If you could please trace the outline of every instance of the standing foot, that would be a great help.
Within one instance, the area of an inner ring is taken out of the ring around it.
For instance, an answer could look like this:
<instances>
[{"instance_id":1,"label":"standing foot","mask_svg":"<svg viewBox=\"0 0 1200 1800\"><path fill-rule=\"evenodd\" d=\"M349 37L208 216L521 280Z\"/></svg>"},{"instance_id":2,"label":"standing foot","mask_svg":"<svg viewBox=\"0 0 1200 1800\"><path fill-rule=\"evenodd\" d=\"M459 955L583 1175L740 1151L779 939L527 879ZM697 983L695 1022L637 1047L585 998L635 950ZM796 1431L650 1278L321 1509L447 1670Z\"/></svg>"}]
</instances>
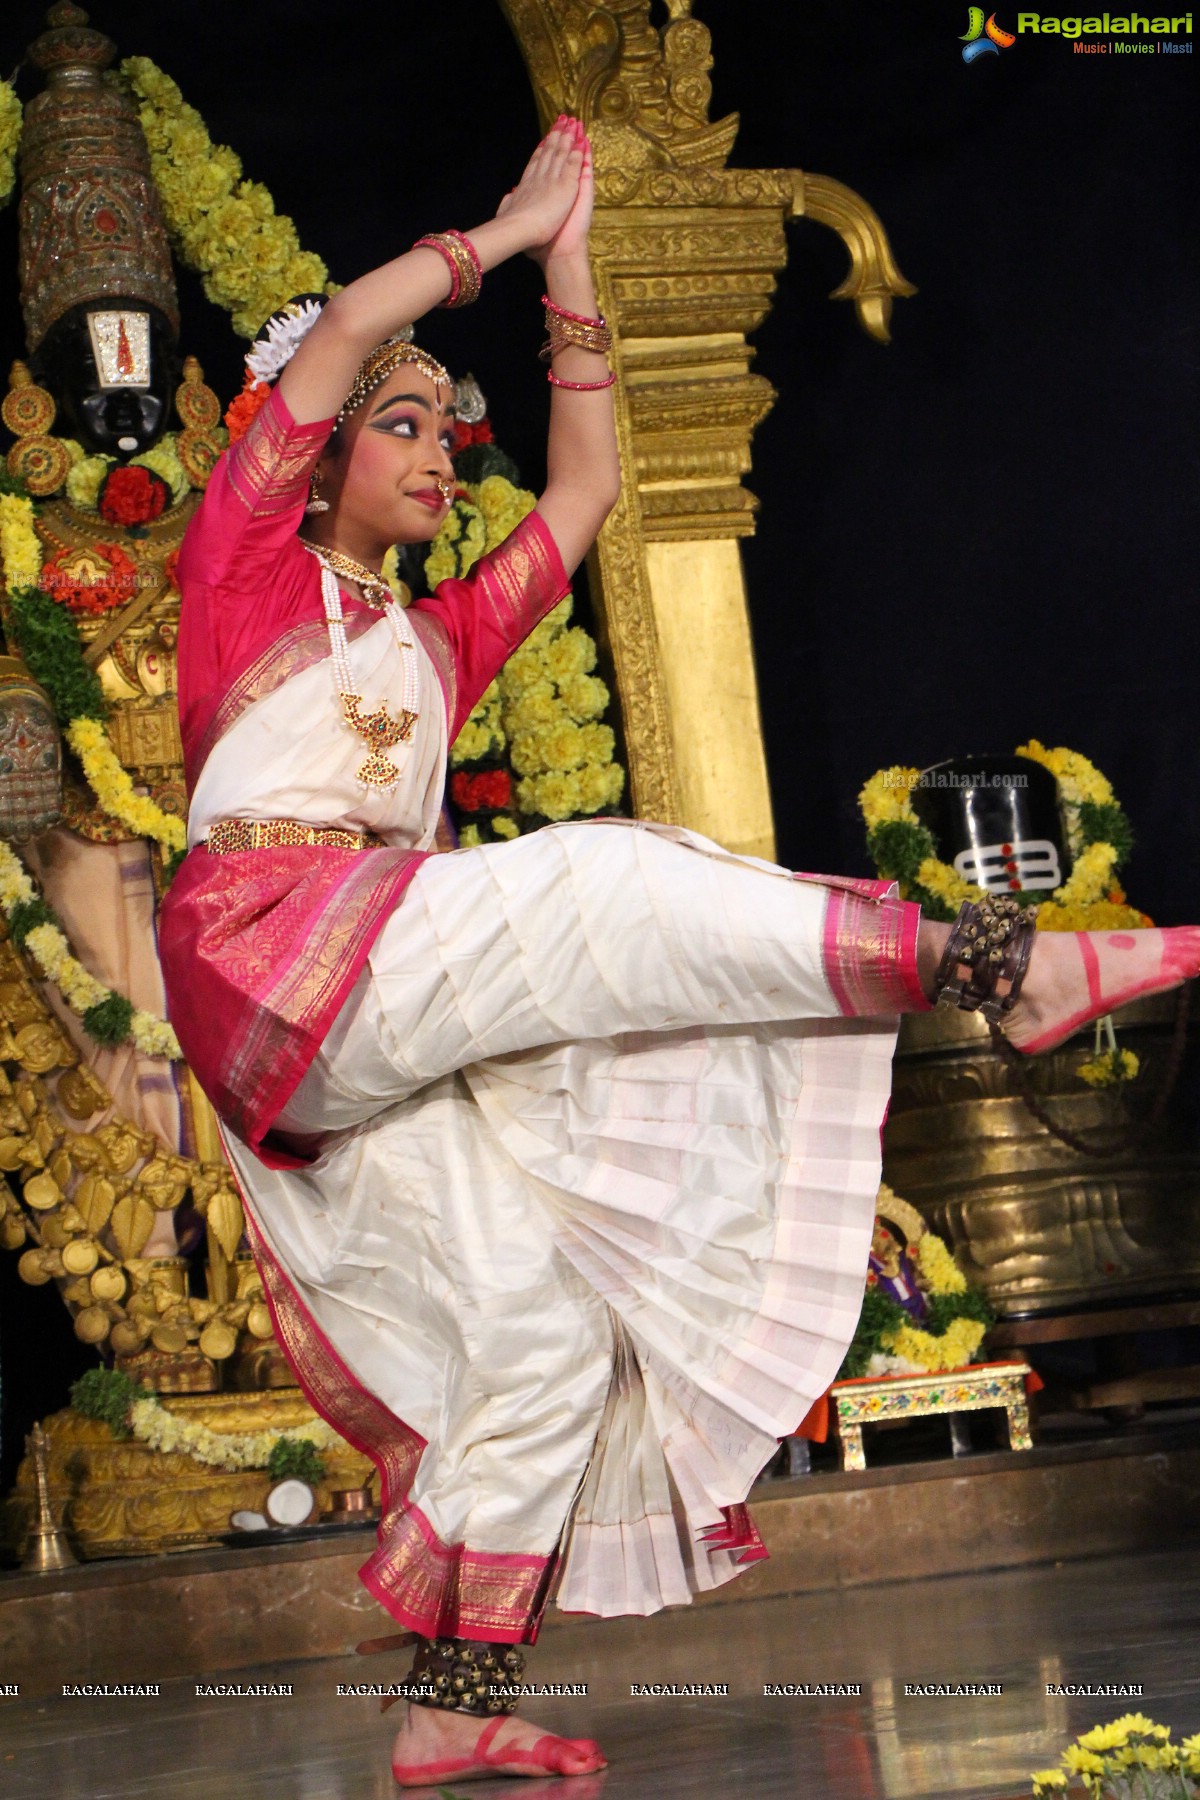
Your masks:
<instances>
[{"instance_id":1,"label":"standing foot","mask_svg":"<svg viewBox=\"0 0 1200 1800\"><path fill-rule=\"evenodd\" d=\"M591 1774L607 1766L599 1746L591 1740L572 1740L547 1733L532 1724L509 1715L482 1722L478 1716L409 1703L406 1718L394 1741L392 1771L397 1784L407 1788L432 1786L448 1780L459 1781L499 1776L571 1776Z\"/></svg>"}]
</instances>

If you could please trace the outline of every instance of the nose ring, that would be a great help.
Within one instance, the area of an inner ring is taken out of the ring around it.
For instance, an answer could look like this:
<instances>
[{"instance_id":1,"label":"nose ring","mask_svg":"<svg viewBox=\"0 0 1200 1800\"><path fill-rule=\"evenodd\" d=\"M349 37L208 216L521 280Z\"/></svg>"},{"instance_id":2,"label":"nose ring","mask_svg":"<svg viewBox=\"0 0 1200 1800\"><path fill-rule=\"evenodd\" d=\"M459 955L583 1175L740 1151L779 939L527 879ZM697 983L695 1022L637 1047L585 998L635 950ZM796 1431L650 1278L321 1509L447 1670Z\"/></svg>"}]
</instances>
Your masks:
<instances>
[{"instance_id":1,"label":"nose ring","mask_svg":"<svg viewBox=\"0 0 1200 1800\"><path fill-rule=\"evenodd\" d=\"M435 478L435 484L444 502L449 502L453 496L456 484L452 479L444 478Z\"/></svg>"}]
</instances>

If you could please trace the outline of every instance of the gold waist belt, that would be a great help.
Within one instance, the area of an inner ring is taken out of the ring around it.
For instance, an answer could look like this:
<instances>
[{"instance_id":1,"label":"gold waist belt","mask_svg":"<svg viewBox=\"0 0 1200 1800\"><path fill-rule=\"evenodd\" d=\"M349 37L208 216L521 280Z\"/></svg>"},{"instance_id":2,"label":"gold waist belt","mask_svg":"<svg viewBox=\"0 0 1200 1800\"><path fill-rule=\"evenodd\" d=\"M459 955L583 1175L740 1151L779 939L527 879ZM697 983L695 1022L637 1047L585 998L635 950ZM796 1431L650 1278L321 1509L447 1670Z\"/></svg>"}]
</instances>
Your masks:
<instances>
[{"instance_id":1,"label":"gold waist belt","mask_svg":"<svg viewBox=\"0 0 1200 1800\"><path fill-rule=\"evenodd\" d=\"M207 837L207 848L212 853L219 854L285 847L330 847L349 850L362 850L372 841L364 830L314 827L295 820L252 820L232 819L219 821L210 826Z\"/></svg>"}]
</instances>

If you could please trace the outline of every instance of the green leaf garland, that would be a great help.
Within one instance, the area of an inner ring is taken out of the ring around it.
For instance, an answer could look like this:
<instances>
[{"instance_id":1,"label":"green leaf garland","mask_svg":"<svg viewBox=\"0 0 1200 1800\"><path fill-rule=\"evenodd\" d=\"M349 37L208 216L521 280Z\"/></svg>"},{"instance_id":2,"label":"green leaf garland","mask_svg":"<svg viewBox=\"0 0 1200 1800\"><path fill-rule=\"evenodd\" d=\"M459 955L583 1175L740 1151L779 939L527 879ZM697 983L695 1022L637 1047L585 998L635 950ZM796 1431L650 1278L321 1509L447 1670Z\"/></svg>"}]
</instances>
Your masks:
<instances>
[{"instance_id":1,"label":"green leaf garland","mask_svg":"<svg viewBox=\"0 0 1200 1800\"><path fill-rule=\"evenodd\" d=\"M65 727L78 718L104 721L108 715L99 678L86 662L78 627L69 613L42 590L26 587L15 590L10 596L12 621L23 658L33 677L48 693L60 726Z\"/></svg>"}]
</instances>

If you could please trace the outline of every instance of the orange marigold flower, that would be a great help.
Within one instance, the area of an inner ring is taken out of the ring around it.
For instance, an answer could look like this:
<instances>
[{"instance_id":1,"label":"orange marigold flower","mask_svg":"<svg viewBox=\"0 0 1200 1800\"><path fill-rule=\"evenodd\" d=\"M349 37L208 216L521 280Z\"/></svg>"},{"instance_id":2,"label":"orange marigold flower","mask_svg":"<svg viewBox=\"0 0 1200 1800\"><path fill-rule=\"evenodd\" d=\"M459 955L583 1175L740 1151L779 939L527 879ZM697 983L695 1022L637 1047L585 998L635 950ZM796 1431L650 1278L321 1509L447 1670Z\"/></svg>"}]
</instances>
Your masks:
<instances>
[{"instance_id":1,"label":"orange marigold flower","mask_svg":"<svg viewBox=\"0 0 1200 1800\"><path fill-rule=\"evenodd\" d=\"M271 393L270 385L255 378L251 371L247 369L242 390L231 403L224 416L224 422L228 430L230 443L238 441L247 431Z\"/></svg>"}]
</instances>

